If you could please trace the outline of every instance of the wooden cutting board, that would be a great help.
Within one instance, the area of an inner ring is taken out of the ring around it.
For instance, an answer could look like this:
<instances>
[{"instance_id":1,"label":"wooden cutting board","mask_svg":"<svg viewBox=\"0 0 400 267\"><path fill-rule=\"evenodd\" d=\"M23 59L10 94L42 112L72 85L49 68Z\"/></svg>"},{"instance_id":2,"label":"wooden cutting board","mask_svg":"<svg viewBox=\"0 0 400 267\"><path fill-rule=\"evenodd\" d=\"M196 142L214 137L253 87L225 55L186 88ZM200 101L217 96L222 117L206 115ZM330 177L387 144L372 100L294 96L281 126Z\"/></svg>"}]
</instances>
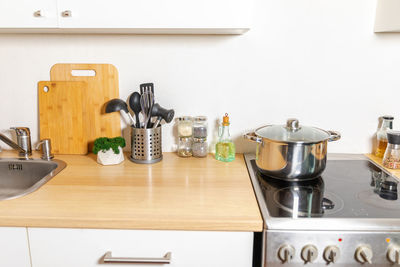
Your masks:
<instances>
[{"instance_id":1,"label":"wooden cutting board","mask_svg":"<svg viewBox=\"0 0 400 267\"><path fill-rule=\"evenodd\" d=\"M99 137L112 137L121 136L120 114L117 112L106 114L104 111L106 102L114 98L119 98L119 89L118 72L114 65L108 64L56 64L51 68L50 75L52 81L83 81L87 83L87 90L83 93L86 103L86 108L83 110L86 117L85 129L90 151L92 150L94 140ZM94 76L85 75L87 71L94 73ZM84 76L77 76L84 74Z\"/></svg>"},{"instance_id":2,"label":"wooden cutting board","mask_svg":"<svg viewBox=\"0 0 400 267\"><path fill-rule=\"evenodd\" d=\"M52 152L55 154L87 154L88 150L87 139L84 123L85 119L83 110L85 109L84 92L87 88L86 82L64 82L40 81L38 85L39 115L40 139L51 138Z\"/></svg>"}]
</instances>

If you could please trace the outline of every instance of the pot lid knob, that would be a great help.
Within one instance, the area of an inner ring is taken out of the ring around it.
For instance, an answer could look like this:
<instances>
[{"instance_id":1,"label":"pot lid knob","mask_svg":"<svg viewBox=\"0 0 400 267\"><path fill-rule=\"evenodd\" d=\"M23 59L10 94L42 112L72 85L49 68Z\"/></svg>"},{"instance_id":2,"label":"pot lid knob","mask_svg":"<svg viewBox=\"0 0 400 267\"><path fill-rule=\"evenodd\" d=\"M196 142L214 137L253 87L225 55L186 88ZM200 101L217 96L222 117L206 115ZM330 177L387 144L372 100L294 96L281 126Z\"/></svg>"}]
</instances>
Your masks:
<instances>
[{"instance_id":1,"label":"pot lid knob","mask_svg":"<svg viewBox=\"0 0 400 267\"><path fill-rule=\"evenodd\" d=\"M286 127L288 130L294 132L299 130L300 128L298 119L292 118L291 118L287 120Z\"/></svg>"}]
</instances>

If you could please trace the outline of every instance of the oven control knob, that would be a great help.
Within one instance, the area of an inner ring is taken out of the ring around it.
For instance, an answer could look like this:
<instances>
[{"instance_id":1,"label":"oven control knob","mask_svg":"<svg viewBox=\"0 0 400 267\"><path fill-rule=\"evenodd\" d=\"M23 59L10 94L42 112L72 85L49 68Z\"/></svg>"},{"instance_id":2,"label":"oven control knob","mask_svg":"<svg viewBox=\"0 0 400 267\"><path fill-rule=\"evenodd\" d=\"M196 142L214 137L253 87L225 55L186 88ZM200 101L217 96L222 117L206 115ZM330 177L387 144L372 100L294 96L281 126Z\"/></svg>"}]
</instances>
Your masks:
<instances>
[{"instance_id":1,"label":"oven control knob","mask_svg":"<svg viewBox=\"0 0 400 267\"><path fill-rule=\"evenodd\" d=\"M355 256L356 260L361 263L367 263L372 264L372 261L373 253L370 247L366 246L360 246L356 249Z\"/></svg>"},{"instance_id":2,"label":"oven control knob","mask_svg":"<svg viewBox=\"0 0 400 267\"><path fill-rule=\"evenodd\" d=\"M389 248L387 253L387 257L390 262L396 264L396 265L400 265L400 247L396 246L393 246Z\"/></svg>"},{"instance_id":3,"label":"oven control knob","mask_svg":"<svg viewBox=\"0 0 400 267\"><path fill-rule=\"evenodd\" d=\"M278 252L278 256L282 263L286 263L290 262L293 258L295 253L295 248L294 250L293 246L287 245L283 245L279 248Z\"/></svg>"},{"instance_id":4,"label":"oven control knob","mask_svg":"<svg viewBox=\"0 0 400 267\"><path fill-rule=\"evenodd\" d=\"M326 247L324 251L323 256L327 263L336 263L340 257L340 249L336 246L331 245L331 246Z\"/></svg>"},{"instance_id":5,"label":"oven control knob","mask_svg":"<svg viewBox=\"0 0 400 267\"><path fill-rule=\"evenodd\" d=\"M301 256L305 263L310 263L314 262L317 258L318 254L318 250L314 245L310 245L310 244L303 247L301 252Z\"/></svg>"}]
</instances>

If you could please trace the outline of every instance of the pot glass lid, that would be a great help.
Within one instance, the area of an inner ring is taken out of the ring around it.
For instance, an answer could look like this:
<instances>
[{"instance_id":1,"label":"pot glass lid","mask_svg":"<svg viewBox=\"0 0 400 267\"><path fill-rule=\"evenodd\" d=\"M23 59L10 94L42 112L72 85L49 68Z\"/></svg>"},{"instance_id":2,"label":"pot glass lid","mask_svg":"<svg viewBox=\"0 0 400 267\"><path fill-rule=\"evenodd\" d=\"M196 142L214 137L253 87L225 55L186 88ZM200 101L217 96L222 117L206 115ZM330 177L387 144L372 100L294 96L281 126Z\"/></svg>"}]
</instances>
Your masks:
<instances>
[{"instance_id":1,"label":"pot glass lid","mask_svg":"<svg viewBox=\"0 0 400 267\"><path fill-rule=\"evenodd\" d=\"M286 125L273 125L267 126L257 129L255 133L260 137L261 137L276 141L291 142L318 142L326 140L330 137L329 133L323 130L314 127L302 126L299 125L299 121L296 119L288 119Z\"/></svg>"}]
</instances>

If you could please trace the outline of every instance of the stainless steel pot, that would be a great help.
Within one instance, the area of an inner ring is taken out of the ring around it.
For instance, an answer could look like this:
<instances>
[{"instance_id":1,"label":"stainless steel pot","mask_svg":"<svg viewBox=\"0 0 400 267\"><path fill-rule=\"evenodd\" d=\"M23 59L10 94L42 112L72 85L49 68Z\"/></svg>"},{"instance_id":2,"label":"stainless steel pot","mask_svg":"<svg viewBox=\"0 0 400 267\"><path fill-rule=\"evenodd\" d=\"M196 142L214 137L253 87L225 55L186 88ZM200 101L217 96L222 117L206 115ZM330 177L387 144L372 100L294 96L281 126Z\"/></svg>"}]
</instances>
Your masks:
<instances>
[{"instance_id":1,"label":"stainless steel pot","mask_svg":"<svg viewBox=\"0 0 400 267\"><path fill-rule=\"evenodd\" d=\"M257 166L263 174L277 178L294 181L311 179L319 176L324 170L326 166L327 146L327 142L339 140L341 136L338 132L331 131L327 131L314 127L300 126L298 119L288 119L286 125L269 125L259 128L254 132L245 134L244 137L252 141L257 142L256 159Z\"/></svg>"}]
</instances>

